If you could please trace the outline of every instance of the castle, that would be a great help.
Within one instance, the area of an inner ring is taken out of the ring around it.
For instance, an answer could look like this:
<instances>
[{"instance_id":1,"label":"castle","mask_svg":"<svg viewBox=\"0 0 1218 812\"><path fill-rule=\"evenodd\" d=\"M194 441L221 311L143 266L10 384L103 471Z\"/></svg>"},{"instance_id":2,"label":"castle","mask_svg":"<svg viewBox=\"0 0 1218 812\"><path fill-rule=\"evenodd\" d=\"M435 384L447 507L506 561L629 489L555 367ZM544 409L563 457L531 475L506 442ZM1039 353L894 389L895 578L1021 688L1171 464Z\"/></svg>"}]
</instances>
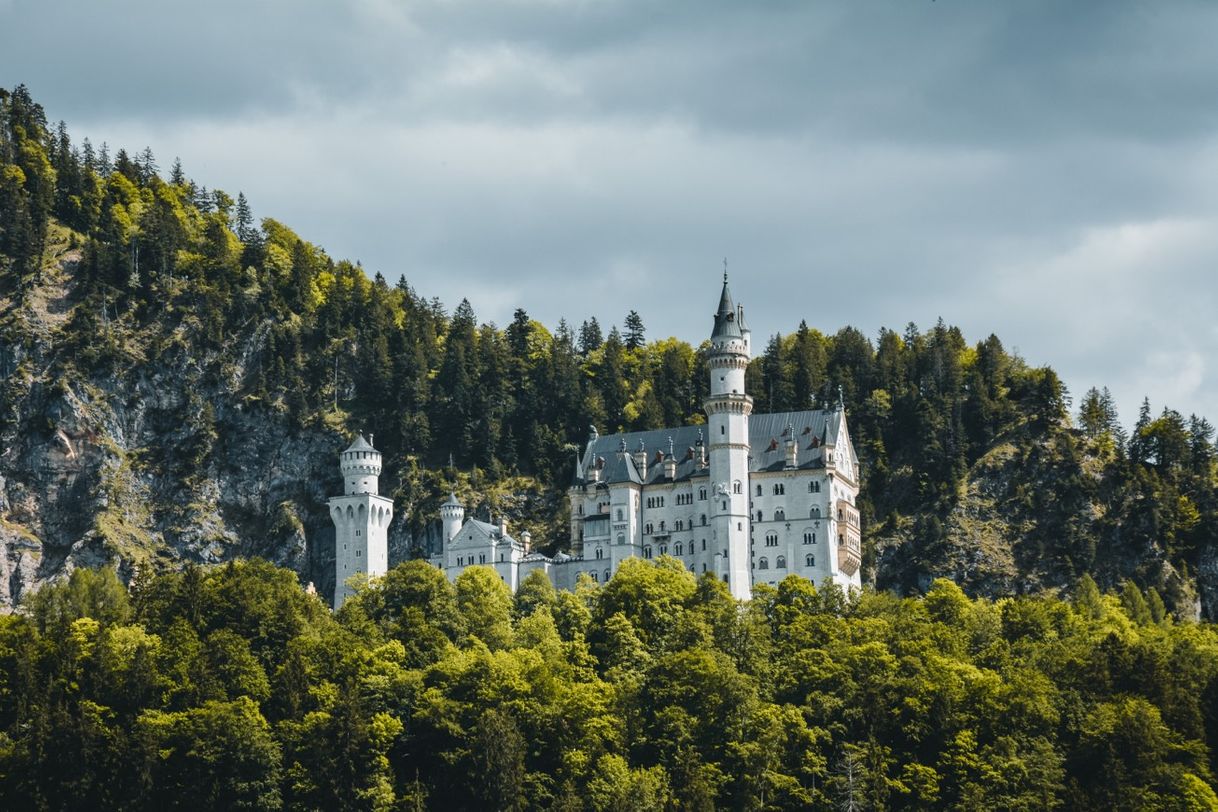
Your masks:
<instances>
[{"instance_id":1,"label":"castle","mask_svg":"<svg viewBox=\"0 0 1218 812\"><path fill-rule=\"evenodd\" d=\"M531 549L528 531L512 537L504 518L495 523L465 518L464 508L453 494L441 508L443 545L429 560L454 580L467 566L491 566L513 591L532 570L545 571L557 588L573 589L581 572L601 583L608 581L624 559L670 555L697 574L710 573L724 581L735 598L749 599L754 583L775 584L790 573L821 583L827 579L848 588L860 586L861 540L858 507L859 468L841 400L828 408L770 414L752 414L752 398L745 392L745 373L751 354L751 335L742 308L733 303L726 272L709 344L710 394L704 404L707 424L602 436L593 427L582 455L578 455L570 488L570 552L549 557ZM386 529L392 516L392 501L375 495L381 455L361 436L341 455L346 494L329 500L336 529L336 609L351 593L344 581L358 571L374 577L387 571Z\"/></svg>"}]
</instances>

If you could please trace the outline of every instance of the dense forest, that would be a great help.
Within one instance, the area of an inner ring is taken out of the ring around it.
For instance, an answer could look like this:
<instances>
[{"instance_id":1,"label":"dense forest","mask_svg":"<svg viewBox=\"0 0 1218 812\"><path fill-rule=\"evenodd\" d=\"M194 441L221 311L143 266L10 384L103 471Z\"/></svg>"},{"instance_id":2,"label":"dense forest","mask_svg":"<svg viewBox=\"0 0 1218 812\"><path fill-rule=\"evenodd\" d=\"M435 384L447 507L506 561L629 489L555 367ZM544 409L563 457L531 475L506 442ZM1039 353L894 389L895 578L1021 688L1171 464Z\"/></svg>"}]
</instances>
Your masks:
<instances>
[{"instance_id":1,"label":"dense forest","mask_svg":"<svg viewBox=\"0 0 1218 812\"><path fill-rule=\"evenodd\" d=\"M268 494L257 504L232 504L226 470L264 465L271 449L234 462L230 447L276 431L281 443L316 437L319 488L333 485L332 454L353 429L372 430L386 457L385 487L398 503L399 560L421 544L442 493L455 482L474 501L524 493L513 507L547 550L563 545L563 497L575 449L592 423L603 432L699 422L706 385L702 347L674 339L649 340L637 312L606 332L594 318L549 329L520 309L505 327L479 322L467 300L450 312L400 278L395 282L327 254L269 217L256 222L247 199L197 185L176 161L164 172L149 149L135 154L71 140L65 125L49 126L43 109L22 86L0 94L0 435L11 449L0 486L1 529L42 545L38 576L52 575L85 545L95 556L162 567L251 553L274 558L291 534L308 539L328 526L318 493ZM1052 369L1029 367L994 335L971 345L958 330L941 322L930 329L881 330L875 341L850 326L828 336L803 323L790 333L754 341L760 352L747 373L757 412L800 408L841 391L863 466L864 576L883 588L917 593L944 574L978 595L1065 588L1089 572L1104 589L1128 579L1159 590L1171 610L1185 616L1218 615L1218 496L1214 428L1206 419L1146 405L1127 433L1106 390L1089 390L1075 404ZM166 392L123 405L123 392L174 389L172 405L129 418ZM95 520L48 526L54 503ZM200 525L224 525L209 541L180 542ZM59 440L75 468L38 450ZM309 581L324 565L291 563ZM87 469L89 454L112 454Z\"/></svg>"},{"instance_id":2,"label":"dense forest","mask_svg":"<svg viewBox=\"0 0 1218 812\"><path fill-rule=\"evenodd\" d=\"M948 580L937 580L922 599L878 592L850 595L790 575L776 588L760 586L742 607L713 576L697 580L674 558L655 562L627 561L612 581L557 594L542 573L533 573L514 597L489 567L471 567L453 583L423 561L405 562L332 614L319 598L301 589L294 573L252 561L139 578L126 590L111 570L80 570L34 594L21 614L0 616L0 807L8 809L327 809L803 809L1210 810L1218 807L1213 780L1218 742L1218 632L1212 624L1174 623L1157 594L1127 584L1106 596L1084 575L1069 602L1046 596L972 600Z\"/></svg>"}]
</instances>

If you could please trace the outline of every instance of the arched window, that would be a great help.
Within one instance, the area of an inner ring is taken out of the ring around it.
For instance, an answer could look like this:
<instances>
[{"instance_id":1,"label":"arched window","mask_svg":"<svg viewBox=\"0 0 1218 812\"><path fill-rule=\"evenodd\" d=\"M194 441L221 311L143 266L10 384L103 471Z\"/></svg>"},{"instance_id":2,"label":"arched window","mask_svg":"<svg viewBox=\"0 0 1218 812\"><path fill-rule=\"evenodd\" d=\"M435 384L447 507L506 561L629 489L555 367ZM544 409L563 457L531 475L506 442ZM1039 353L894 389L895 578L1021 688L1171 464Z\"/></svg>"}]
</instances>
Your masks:
<instances>
[{"instance_id":1,"label":"arched window","mask_svg":"<svg viewBox=\"0 0 1218 812\"><path fill-rule=\"evenodd\" d=\"M816 506L812 506L810 513L810 517L814 519L819 519L821 514L820 513L820 509Z\"/></svg>"},{"instance_id":2,"label":"arched window","mask_svg":"<svg viewBox=\"0 0 1218 812\"><path fill-rule=\"evenodd\" d=\"M701 487L699 490L699 500L707 500L707 491L705 487Z\"/></svg>"},{"instance_id":3,"label":"arched window","mask_svg":"<svg viewBox=\"0 0 1218 812\"><path fill-rule=\"evenodd\" d=\"M814 481L809 483L809 493L820 493L820 481Z\"/></svg>"},{"instance_id":4,"label":"arched window","mask_svg":"<svg viewBox=\"0 0 1218 812\"><path fill-rule=\"evenodd\" d=\"M683 544L678 542L675 546L675 554L679 556L683 554Z\"/></svg>"},{"instance_id":5,"label":"arched window","mask_svg":"<svg viewBox=\"0 0 1218 812\"><path fill-rule=\"evenodd\" d=\"M623 513L621 507L616 510L616 521L623 521Z\"/></svg>"},{"instance_id":6,"label":"arched window","mask_svg":"<svg viewBox=\"0 0 1218 812\"><path fill-rule=\"evenodd\" d=\"M597 547L595 552L595 556L598 560L603 558L603 548Z\"/></svg>"},{"instance_id":7,"label":"arched window","mask_svg":"<svg viewBox=\"0 0 1218 812\"><path fill-rule=\"evenodd\" d=\"M645 559L652 559L652 549L650 546L646 546L643 551Z\"/></svg>"},{"instance_id":8,"label":"arched window","mask_svg":"<svg viewBox=\"0 0 1218 812\"><path fill-rule=\"evenodd\" d=\"M610 578L610 571L605 569L604 574L604 581L607 583Z\"/></svg>"},{"instance_id":9,"label":"arched window","mask_svg":"<svg viewBox=\"0 0 1218 812\"><path fill-rule=\"evenodd\" d=\"M765 538L765 546L778 546L778 535L775 533L768 533Z\"/></svg>"},{"instance_id":10,"label":"arched window","mask_svg":"<svg viewBox=\"0 0 1218 812\"><path fill-rule=\"evenodd\" d=\"M620 545L625 544L625 535L623 534L618 534L617 539L617 543Z\"/></svg>"},{"instance_id":11,"label":"arched window","mask_svg":"<svg viewBox=\"0 0 1218 812\"><path fill-rule=\"evenodd\" d=\"M756 495L758 496L762 496L763 494L762 485L758 484L756 487Z\"/></svg>"},{"instance_id":12,"label":"arched window","mask_svg":"<svg viewBox=\"0 0 1218 812\"><path fill-rule=\"evenodd\" d=\"M807 554L805 557L805 566L810 567L815 566L815 558L813 554Z\"/></svg>"},{"instance_id":13,"label":"arched window","mask_svg":"<svg viewBox=\"0 0 1218 812\"><path fill-rule=\"evenodd\" d=\"M659 554L662 555L667 555L668 552L667 545L661 545L659 549Z\"/></svg>"},{"instance_id":14,"label":"arched window","mask_svg":"<svg viewBox=\"0 0 1218 812\"><path fill-rule=\"evenodd\" d=\"M759 559L758 568L762 570L768 570L768 562L767 558L763 557Z\"/></svg>"},{"instance_id":15,"label":"arched window","mask_svg":"<svg viewBox=\"0 0 1218 812\"><path fill-rule=\"evenodd\" d=\"M782 508L775 511L775 521L785 521L785 512Z\"/></svg>"},{"instance_id":16,"label":"arched window","mask_svg":"<svg viewBox=\"0 0 1218 812\"><path fill-rule=\"evenodd\" d=\"M786 561L785 556L778 556L776 560L776 569L786 569Z\"/></svg>"},{"instance_id":17,"label":"arched window","mask_svg":"<svg viewBox=\"0 0 1218 812\"><path fill-rule=\"evenodd\" d=\"M701 514L701 524L702 526L706 526L707 522L707 517L705 514Z\"/></svg>"},{"instance_id":18,"label":"arched window","mask_svg":"<svg viewBox=\"0 0 1218 812\"><path fill-rule=\"evenodd\" d=\"M589 574L594 582L599 582L598 574L594 571L591 571Z\"/></svg>"},{"instance_id":19,"label":"arched window","mask_svg":"<svg viewBox=\"0 0 1218 812\"><path fill-rule=\"evenodd\" d=\"M784 486L781 484L775 484L773 487L773 491L774 495L784 495Z\"/></svg>"},{"instance_id":20,"label":"arched window","mask_svg":"<svg viewBox=\"0 0 1218 812\"><path fill-rule=\"evenodd\" d=\"M702 538L701 543L701 550L704 551L706 550L706 540Z\"/></svg>"},{"instance_id":21,"label":"arched window","mask_svg":"<svg viewBox=\"0 0 1218 812\"><path fill-rule=\"evenodd\" d=\"M803 535L803 543L807 545L808 544L815 544L815 533L810 531L805 531Z\"/></svg>"},{"instance_id":22,"label":"arched window","mask_svg":"<svg viewBox=\"0 0 1218 812\"><path fill-rule=\"evenodd\" d=\"M759 522L763 521L763 515L762 511L758 511L757 514L757 521Z\"/></svg>"}]
</instances>

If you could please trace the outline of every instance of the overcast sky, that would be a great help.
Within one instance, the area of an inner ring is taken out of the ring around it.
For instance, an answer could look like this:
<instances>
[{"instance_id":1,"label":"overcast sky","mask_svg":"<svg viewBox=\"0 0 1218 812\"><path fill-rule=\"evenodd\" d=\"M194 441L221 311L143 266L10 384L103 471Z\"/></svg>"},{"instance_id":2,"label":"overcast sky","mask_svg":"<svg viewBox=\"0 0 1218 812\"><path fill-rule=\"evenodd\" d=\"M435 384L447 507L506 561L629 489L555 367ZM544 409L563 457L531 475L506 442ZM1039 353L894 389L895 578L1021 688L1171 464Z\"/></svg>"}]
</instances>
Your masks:
<instances>
[{"instance_id":1,"label":"overcast sky","mask_svg":"<svg viewBox=\"0 0 1218 812\"><path fill-rule=\"evenodd\" d=\"M150 145L165 169L177 155L196 182L248 195L257 216L273 216L329 251L453 306L467 296L481 319L504 325L518 306L549 325L596 316L606 328L635 308L652 338L674 335L695 343L708 335L724 256L757 339L807 323L829 334L851 324L874 337L881 326L958 324L972 343L993 332L1032 363L1054 365L1077 398L1091 385L1109 385L1130 424L1141 400L1218 417L1218 3L1021 2L617 2L592 0L173 2L162 0L0 0L0 85L27 84L53 120L65 119L73 135L135 150Z\"/></svg>"}]
</instances>

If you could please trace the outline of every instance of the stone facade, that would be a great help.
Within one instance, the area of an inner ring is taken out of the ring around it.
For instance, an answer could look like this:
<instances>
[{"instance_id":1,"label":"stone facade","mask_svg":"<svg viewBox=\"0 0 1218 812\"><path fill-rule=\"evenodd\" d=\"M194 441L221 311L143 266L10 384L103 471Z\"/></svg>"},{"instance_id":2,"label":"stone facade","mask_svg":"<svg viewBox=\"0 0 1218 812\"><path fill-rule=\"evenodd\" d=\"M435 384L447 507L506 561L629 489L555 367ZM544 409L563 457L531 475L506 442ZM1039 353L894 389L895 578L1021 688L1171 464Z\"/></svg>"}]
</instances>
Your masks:
<instances>
[{"instance_id":1,"label":"stone facade","mask_svg":"<svg viewBox=\"0 0 1218 812\"><path fill-rule=\"evenodd\" d=\"M861 539L857 507L859 469L841 401L829 408L771 414L752 414L752 398L745 392L745 373L751 354L751 338L742 307L734 305L725 276L708 355L710 394L704 404L707 424L602 436L593 427L582 454L577 457L570 490L570 552L548 557L531 549L528 531L513 538L503 518L496 523L465 517L464 508L453 494L441 507L442 549L427 559L454 580L469 566L491 566L514 591L532 570L545 571L558 589L573 589L581 573L600 583L608 581L624 559L674 556L698 576L708 572L725 581L735 598L749 599L754 583L775 584L790 573L847 587L860 587ZM347 493L329 500L336 527L336 608L351 594L344 581L358 571L374 577L387 571L385 531L392 516L392 502L376 494L381 455L360 436L343 455L342 467Z\"/></svg>"},{"instance_id":2,"label":"stone facade","mask_svg":"<svg viewBox=\"0 0 1218 812\"><path fill-rule=\"evenodd\" d=\"M353 592L346 581L359 572L372 577L383 575L388 571L388 551L387 532L393 513L393 500L378 495L378 480L381 469L381 454L360 434L346 451L341 454L340 463L344 484L344 495L329 498L331 517L335 525L335 585L333 606L337 610Z\"/></svg>"},{"instance_id":3,"label":"stone facade","mask_svg":"<svg viewBox=\"0 0 1218 812\"><path fill-rule=\"evenodd\" d=\"M797 574L818 583L829 580L848 588L860 586L861 540L856 502L860 471L841 402L827 409L755 415L744 382L752 342L742 308L734 304L725 277L711 341L709 364L711 383L706 425L602 436L593 427L584 450L576 460L570 492L570 551L551 558L531 550L527 533L513 539L505 524L464 519L464 509L453 495L442 508L443 550L428 559L454 579L469 565L491 565L513 589L535 568L547 573L557 588L573 589L581 572L603 584L627 557L676 556L695 574L711 573L725 581L736 598L749 598L753 583L775 584L788 574Z\"/></svg>"}]
</instances>

